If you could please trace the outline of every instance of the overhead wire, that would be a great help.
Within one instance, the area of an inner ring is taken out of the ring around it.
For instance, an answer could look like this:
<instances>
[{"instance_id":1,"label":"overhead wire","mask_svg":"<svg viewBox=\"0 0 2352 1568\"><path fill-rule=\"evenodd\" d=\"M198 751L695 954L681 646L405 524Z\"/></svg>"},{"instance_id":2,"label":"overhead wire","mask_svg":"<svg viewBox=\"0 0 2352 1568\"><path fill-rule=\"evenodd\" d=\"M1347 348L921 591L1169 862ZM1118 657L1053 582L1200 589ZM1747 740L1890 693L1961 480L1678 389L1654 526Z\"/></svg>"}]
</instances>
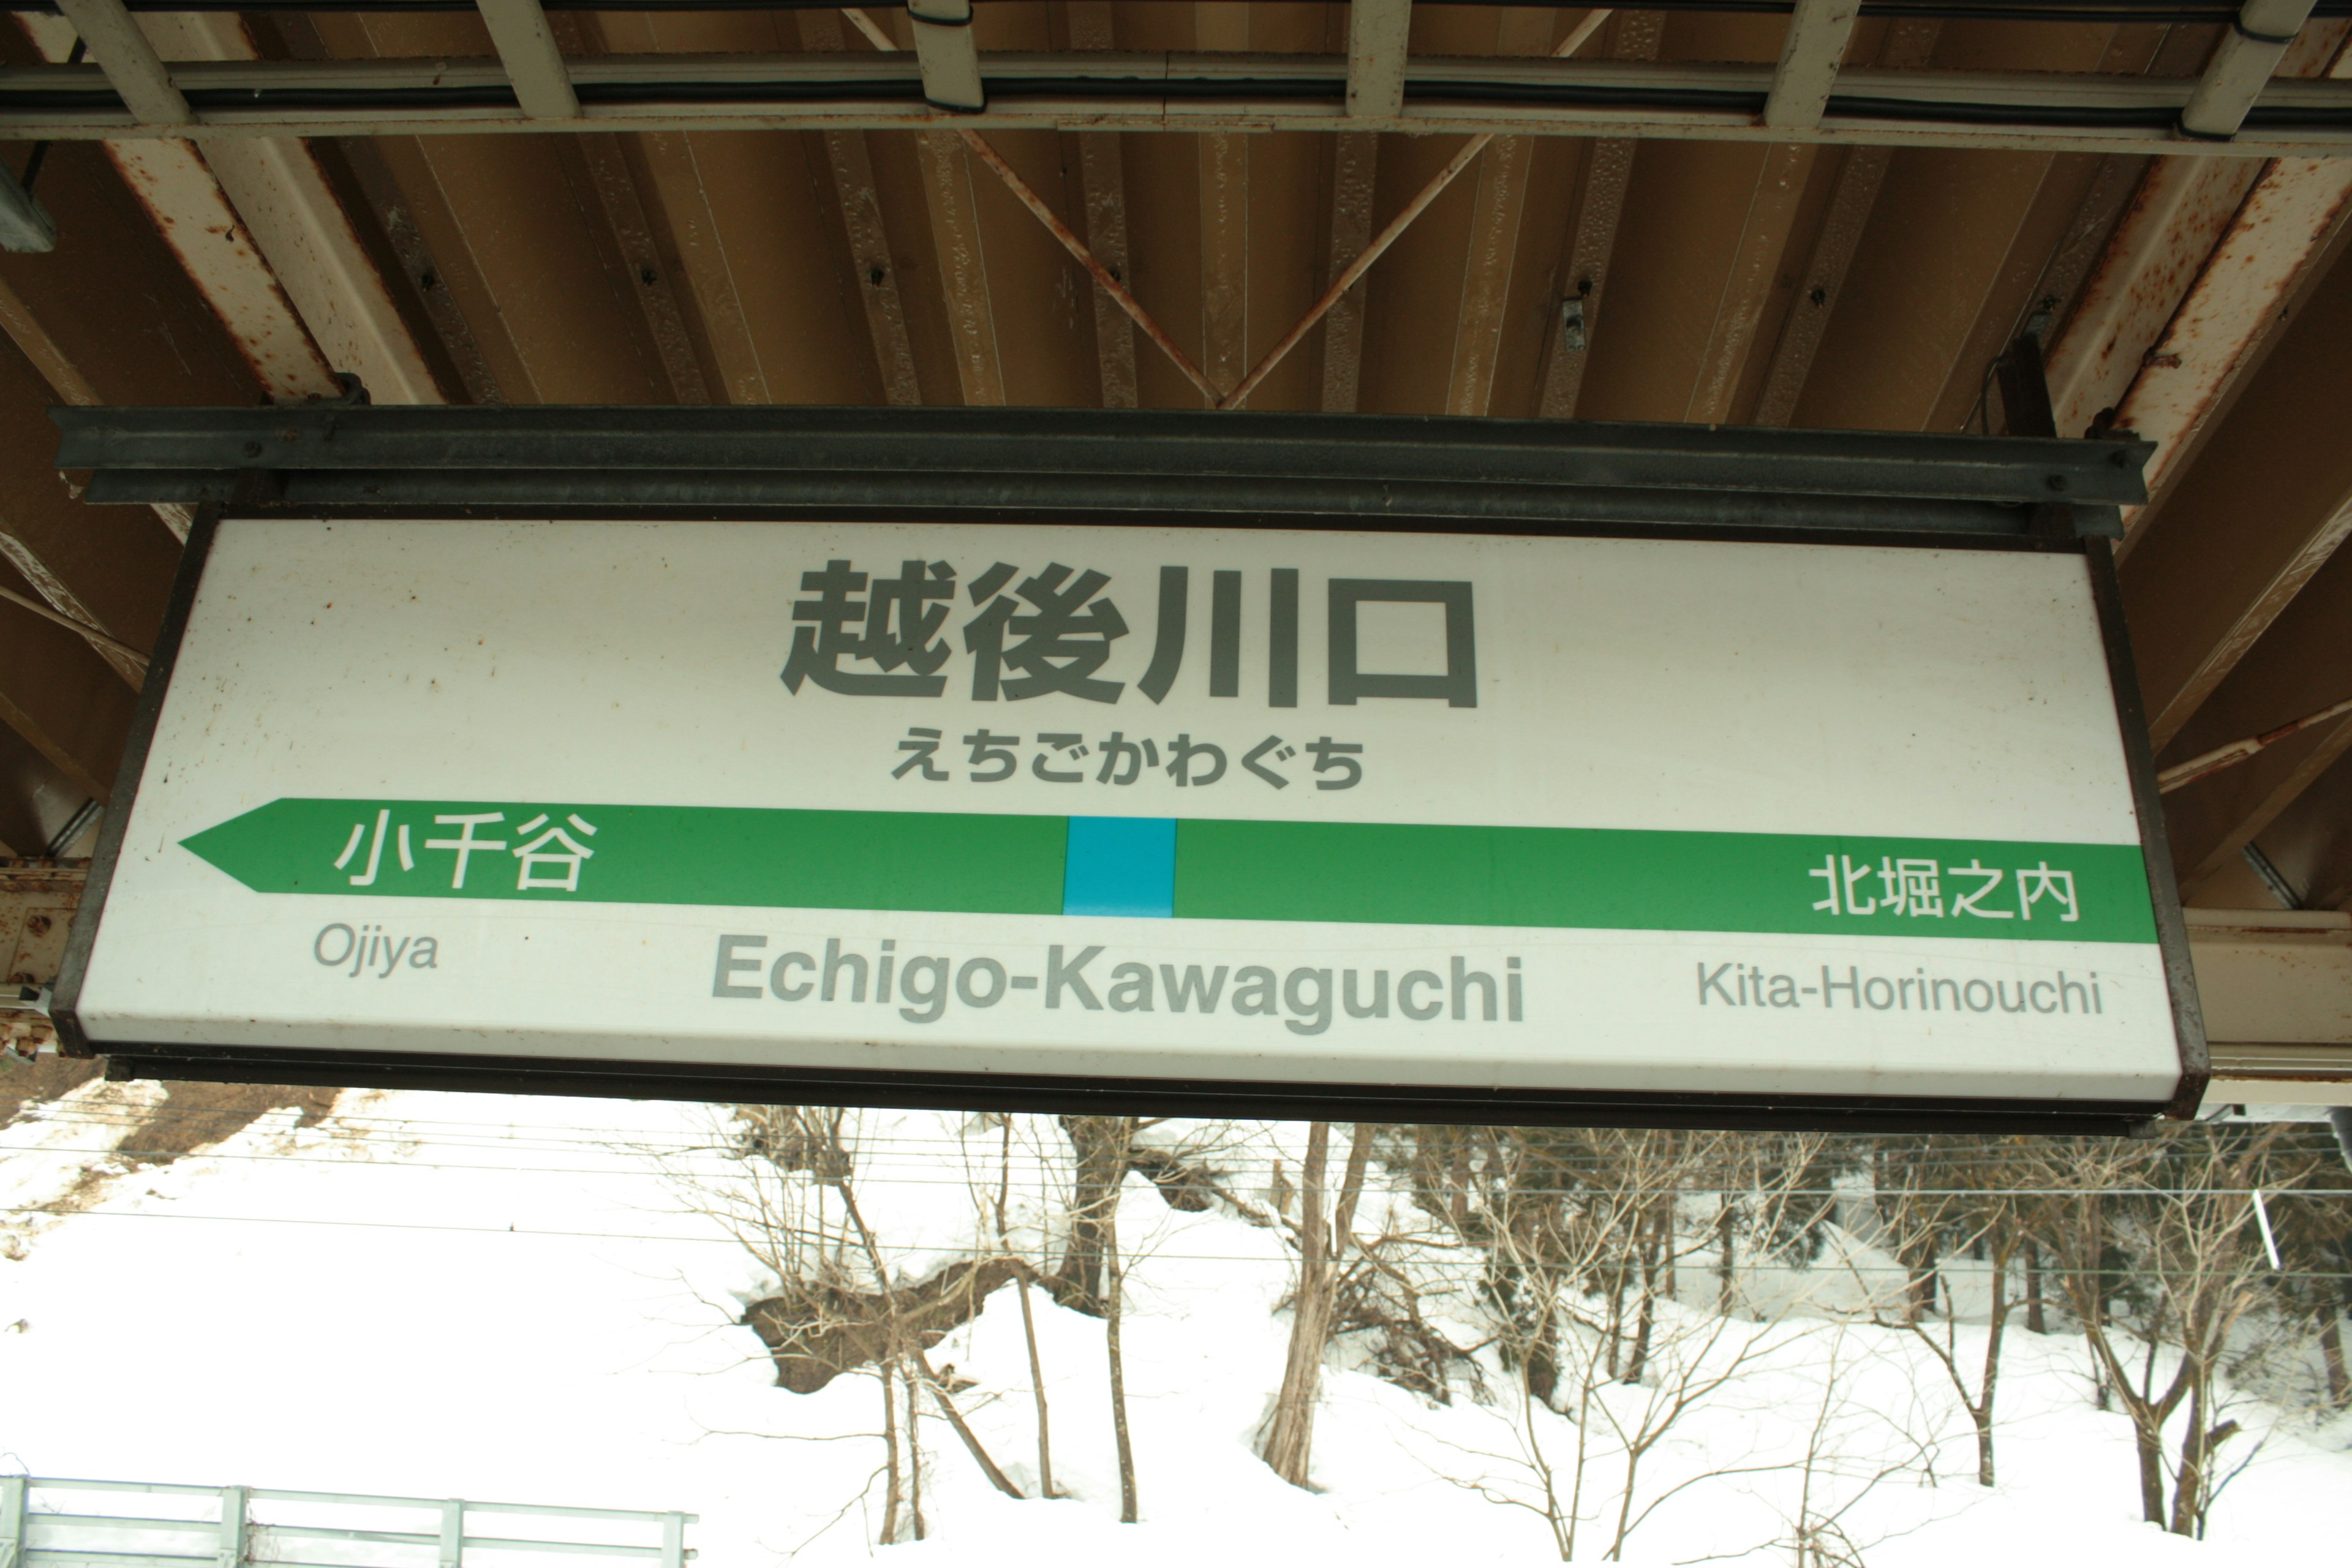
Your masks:
<instances>
[{"instance_id":1,"label":"overhead wire","mask_svg":"<svg viewBox=\"0 0 2352 1568\"><path fill-rule=\"evenodd\" d=\"M0 1207L0 1214L47 1215L69 1218L154 1219L186 1223L268 1225L329 1228L688 1245L744 1246L739 1235L705 1236L493 1226L460 1226L425 1222L334 1219L286 1215L201 1215L148 1210L107 1209L74 1210L26 1205ZM1004 1247L889 1241L877 1237L873 1244L881 1252L910 1256L980 1258L1006 1256ZM1288 1266L1289 1258L1244 1252L1181 1252L1144 1247L1133 1254L1137 1262L1154 1260ZM1911 1274L1914 1268L1904 1263L1874 1264L1843 1259L1831 1268L1837 1273ZM1472 1266L1475 1269L1538 1269L1558 1264L1482 1257ZM2038 1270L2043 1277L2106 1276L2128 1272L2121 1269L2072 1268L2048 1262ZM2286 1269L2283 1277L2320 1279L2352 1279L2352 1270ZM2236 1277L2242 1269L2166 1269L2166 1278ZM1950 1268L1965 1259L1943 1258L1937 1267Z\"/></svg>"},{"instance_id":2,"label":"overhead wire","mask_svg":"<svg viewBox=\"0 0 2352 1568\"><path fill-rule=\"evenodd\" d=\"M625 1130L574 1139L565 1135L517 1135L451 1122L439 1133L414 1134L414 1124L389 1118L357 1127L340 1116L310 1124L336 1127L435 1147L511 1147L515 1150L590 1150L646 1154L727 1152L731 1145L721 1138L666 1138ZM88 1126L91 1129L156 1129L214 1121L229 1136L262 1118L241 1112L218 1117L194 1113L184 1117L145 1117L141 1114L73 1114L20 1119L13 1126ZM929 1161L942 1152L979 1147L979 1140L866 1133L853 1141L860 1157ZM2019 1162L2014 1150L1923 1150L1932 1168L1984 1168ZM1181 1145L1139 1145L1139 1154L1163 1159L1189 1159L1226 1168L1251 1158L1226 1144L1191 1150ZM1615 1171L1629 1162L1604 1154L1562 1154L1540 1151L1539 1163L1564 1171ZM2273 1153L2327 1157L2333 1151L2326 1123L2311 1123L2307 1142L2284 1142ZM1823 1171L1854 1167L1830 1153L1812 1162ZM1885 1150L1885 1153L1906 1158L1913 1150Z\"/></svg>"},{"instance_id":3,"label":"overhead wire","mask_svg":"<svg viewBox=\"0 0 2352 1568\"><path fill-rule=\"evenodd\" d=\"M549 1165L525 1163L479 1163L403 1158L338 1158L299 1153L200 1151L0 1143L0 1154L57 1155L62 1158L172 1162L185 1160L327 1165L344 1170L438 1171L528 1174L706 1179L741 1173L751 1162L729 1158L706 1168L640 1162L603 1165ZM1677 1197L1706 1197L1769 1192L1776 1195L1827 1201L1938 1197L1976 1198L2120 1196L2151 1197L2245 1196L2258 1189L2272 1198L2352 1199L2352 1188L2263 1185L2257 1187L2179 1186L1935 1187L1888 1185L1850 1190L1718 1185L1687 1182L1670 1184ZM902 1175L877 1169L877 1161L861 1152L858 1163L865 1179L895 1186L992 1186L995 1152L974 1150L971 1173L963 1175ZM1516 1196L1584 1196L1592 1187L1538 1185L1514 1182L1509 1188ZM1257 1172L1249 1167L1222 1166L1213 1174L1245 1183ZM909 1169L937 1170L938 1159L929 1153L904 1161ZM789 1167L768 1163L762 1174L800 1175ZM1263 1167L1265 1180L1272 1179L1272 1165Z\"/></svg>"},{"instance_id":4,"label":"overhead wire","mask_svg":"<svg viewBox=\"0 0 2352 1568\"><path fill-rule=\"evenodd\" d=\"M374 1116L335 1109L319 1121L352 1128L450 1128L506 1141L544 1138L610 1146L616 1138L633 1145L659 1142L665 1135L649 1130L578 1123L519 1123L409 1115ZM55 1100L26 1104L20 1121L60 1121L77 1117L148 1123L222 1119L246 1124L294 1106L277 1106L258 1113L246 1110L183 1108L167 1103L156 1106L79 1104ZM1945 1162L1998 1161L2010 1157L2000 1148L1937 1147L1918 1142L1951 1133L1822 1133L1832 1150L1848 1142L1866 1142L1895 1152L1921 1148ZM1215 1126L1233 1130L1217 1146L1244 1142L1280 1128L1306 1126L1304 1120L1220 1120L1175 1118L1162 1124ZM866 1139L905 1146L955 1147L968 1141L954 1133L926 1134L892 1131L860 1135ZM1491 1130L1520 1131L1538 1136L1575 1137L1591 1130L1481 1124L1445 1124L1448 1130L1475 1134ZM842 1107L847 1115L923 1115L930 1112ZM1758 1139L1816 1136L1801 1132L1739 1133ZM1041 1123L1055 1121L1050 1113L1021 1113ZM2323 1142L2326 1135L2323 1121L2307 1123ZM707 1109L722 1115L731 1108L715 1101ZM983 1114L992 1118L1002 1113L940 1111L940 1115ZM1385 1124L1404 1127L1423 1125L1401 1120ZM698 1136L687 1142L708 1142Z\"/></svg>"}]
</instances>

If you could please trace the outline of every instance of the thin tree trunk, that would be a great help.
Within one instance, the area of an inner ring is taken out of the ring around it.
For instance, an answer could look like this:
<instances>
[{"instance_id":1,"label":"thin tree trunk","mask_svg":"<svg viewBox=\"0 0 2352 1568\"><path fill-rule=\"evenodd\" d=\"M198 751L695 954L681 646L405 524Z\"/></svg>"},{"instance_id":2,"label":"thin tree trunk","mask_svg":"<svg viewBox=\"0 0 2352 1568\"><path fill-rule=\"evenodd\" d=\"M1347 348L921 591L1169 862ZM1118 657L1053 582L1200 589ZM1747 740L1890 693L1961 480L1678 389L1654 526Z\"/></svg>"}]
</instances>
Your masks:
<instances>
[{"instance_id":1,"label":"thin tree trunk","mask_svg":"<svg viewBox=\"0 0 2352 1568\"><path fill-rule=\"evenodd\" d=\"M1566 1535L1562 1553L1562 1561L1572 1561L1575 1555L1576 1539L1580 1523L1582 1489L1587 1466L1594 1384L1588 1362L1579 1381L1580 1388L1575 1421L1578 1430L1577 1446L1568 1508Z\"/></svg>"},{"instance_id":2,"label":"thin tree trunk","mask_svg":"<svg viewBox=\"0 0 2352 1568\"><path fill-rule=\"evenodd\" d=\"M910 1352L925 1385L957 1435L992 1485L1007 1496L1017 1499L1025 1496L991 1458L919 1348ZM910 1404L914 1396L910 1380Z\"/></svg>"},{"instance_id":3,"label":"thin tree trunk","mask_svg":"<svg viewBox=\"0 0 2352 1568\"><path fill-rule=\"evenodd\" d=\"M1736 1315L1738 1310L1735 1293L1737 1231L1737 1207L1731 1194L1727 1190L1721 1196L1717 1225L1718 1249L1718 1291L1717 1308L1719 1314L1727 1318Z\"/></svg>"},{"instance_id":4,"label":"thin tree trunk","mask_svg":"<svg viewBox=\"0 0 2352 1568\"><path fill-rule=\"evenodd\" d=\"M1137 1486L1125 1394L1121 1333L1123 1312L1123 1268L1120 1261L1117 1226L1117 1193L1114 1189L1101 1216L1101 1256L1106 1275L1105 1312L1111 1404L1121 1496L1121 1523L1137 1523L1139 1518ZM1117 1144L1119 1169L1124 1169L1131 1123L1125 1119L1118 1119Z\"/></svg>"},{"instance_id":5,"label":"thin tree trunk","mask_svg":"<svg viewBox=\"0 0 2352 1568\"><path fill-rule=\"evenodd\" d=\"M1933 1312L1939 1282L1936 1239L1931 1230L1925 1239L1907 1242L1902 1249L1908 1274L1906 1311L1906 1321L1915 1322Z\"/></svg>"},{"instance_id":6,"label":"thin tree trunk","mask_svg":"<svg viewBox=\"0 0 2352 1568\"><path fill-rule=\"evenodd\" d=\"M895 1361L885 1357L880 1367L885 1419L886 1481L885 1513L880 1536L883 1544L896 1543L898 1537L901 1496L900 1451L898 1425Z\"/></svg>"},{"instance_id":7,"label":"thin tree trunk","mask_svg":"<svg viewBox=\"0 0 2352 1568\"><path fill-rule=\"evenodd\" d=\"M1551 1407L1558 1388L1559 1363L1555 1342L1557 1325L1550 1296L1539 1295L1528 1330L1528 1345L1524 1357L1525 1375L1531 1394L1548 1407Z\"/></svg>"},{"instance_id":8,"label":"thin tree trunk","mask_svg":"<svg viewBox=\"0 0 2352 1568\"><path fill-rule=\"evenodd\" d=\"M1071 1115L1060 1119L1073 1146L1076 1168L1069 1243L1056 1277L1065 1284L1063 1301L1077 1310L1098 1314L1104 1310L1104 1257L1106 1231L1126 1172L1125 1118Z\"/></svg>"},{"instance_id":9,"label":"thin tree trunk","mask_svg":"<svg viewBox=\"0 0 2352 1568\"><path fill-rule=\"evenodd\" d=\"M2200 1379L2189 1394L2187 1428L2181 1439L2179 1461L2168 1528L2173 1534L2192 1537L2198 1533L2197 1525L2202 1515L2209 1436L2205 1423L2205 1391Z\"/></svg>"},{"instance_id":10,"label":"thin tree trunk","mask_svg":"<svg viewBox=\"0 0 2352 1568\"><path fill-rule=\"evenodd\" d=\"M2352 1405L2352 1377L2347 1377L2347 1361L2340 1328L2340 1313L2330 1305L2318 1337L2326 1367L2332 1405L2340 1410Z\"/></svg>"},{"instance_id":11,"label":"thin tree trunk","mask_svg":"<svg viewBox=\"0 0 2352 1568\"><path fill-rule=\"evenodd\" d=\"M919 1408L917 1381L911 1376L906 1379L908 1394L906 1433L908 1510L914 1540L920 1542L927 1538L927 1528L922 1510L922 1455L919 1440Z\"/></svg>"},{"instance_id":12,"label":"thin tree trunk","mask_svg":"<svg viewBox=\"0 0 2352 1568\"><path fill-rule=\"evenodd\" d=\"M2163 1528L2167 1523L2164 1493L2165 1477L2160 1432L2151 1431L2136 1409L2131 1412L2134 1416L2136 1448L2144 1521ZM2134 1403L2126 1397L2127 1406Z\"/></svg>"},{"instance_id":13,"label":"thin tree trunk","mask_svg":"<svg viewBox=\"0 0 2352 1568\"><path fill-rule=\"evenodd\" d=\"M1302 1170L1301 1263L1290 1338L1281 1385L1261 1453L1276 1474L1294 1486L1307 1487L1322 1361L1328 1348L1335 1316L1340 1265L1367 1171L1374 1127L1370 1123L1356 1124L1332 1225L1327 1229L1324 1216L1329 1125L1320 1121L1310 1124L1307 1155Z\"/></svg>"},{"instance_id":14,"label":"thin tree trunk","mask_svg":"<svg viewBox=\"0 0 2352 1568\"><path fill-rule=\"evenodd\" d=\"M1328 1294L1323 1285L1329 1265L1325 1236L1325 1194L1329 1123L1318 1120L1310 1124L1307 1152L1300 1169L1299 1275L1293 1302L1293 1322L1280 1388L1260 1455L1277 1475L1294 1486L1305 1487L1320 1362L1328 1330Z\"/></svg>"},{"instance_id":15,"label":"thin tree trunk","mask_svg":"<svg viewBox=\"0 0 2352 1568\"><path fill-rule=\"evenodd\" d=\"M1017 1292L1031 1375L1036 1423L1040 1495L1049 1500L1057 1495L1052 1478L1048 1408L1029 1284L1030 1267L1024 1259L1015 1258ZM1012 1117L1007 1114L1003 1127L1003 1149L997 1211L1000 1247L1010 1254L1008 1208L1013 1125Z\"/></svg>"},{"instance_id":16,"label":"thin tree trunk","mask_svg":"<svg viewBox=\"0 0 2352 1568\"><path fill-rule=\"evenodd\" d=\"M2161 1431L2173 1408L2179 1384L2159 1401L2135 1388L2116 1355L2096 1311L2104 1285L2095 1278L2079 1279L2083 1289L2074 1300L2102 1391L2119 1403L2133 1426L2143 1520L2162 1528L2168 1524L2165 1504L2166 1476Z\"/></svg>"},{"instance_id":17,"label":"thin tree trunk","mask_svg":"<svg viewBox=\"0 0 2352 1568\"><path fill-rule=\"evenodd\" d=\"M1024 1496L988 1455L939 1382L919 1345L907 1342L894 1317L889 1332L893 1354L905 1353L918 1368L961 1441L990 1480L1000 1491L1017 1499ZM838 1145L837 1137L833 1150L837 1158L836 1173L831 1184L841 1198L877 1280L877 1288L887 1298L894 1289L877 1242L864 1217L846 1173L850 1166L845 1152ZM908 1373L908 1400L910 1412L918 1395L912 1373Z\"/></svg>"},{"instance_id":18,"label":"thin tree trunk","mask_svg":"<svg viewBox=\"0 0 2352 1568\"><path fill-rule=\"evenodd\" d=\"M1613 1258L1602 1271L1608 1284L1608 1301L1604 1330L1605 1373L1608 1380L1614 1382L1619 1378L1627 1272L1621 1258Z\"/></svg>"},{"instance_id":19,"label":"thin tree trunk","mask_svg":"<svg viewBox=\"0 0 2352 1568\"><path fill-rule=\"evenodd\" d=\"M1644 1373L1653 1333L1654 1312L1654 1300L1645 1269L1637 1310L1635 1335L1626 1364L1622 1381L1629 1384L1638 1384Z\"/></svg>"},{"instance_id":20,"label":"thin tree trunk","mask_svg":"<svg viewBox=\"0 0 2352 1568\"><path fill-rule=\"evenodd\" d=\"M1661 1195L1656 1221L1660 1258L1658 1290L1665 1300L1678 1300L1677 1259L1675 1246L1675 1220L1679 1206L1679 1182Z\"/></svg>"},{"instance_id":21,"label":"thin tree trunk","mask_svg":"<svg viewBox=\"0 0 2352 1568\"><path fill-rule=\"evenodd\" d=\"M2161 1410L2130 1384L2121 1364L2110 1356L2104 1356L2104 1387L2111 1390L2133 1426L2139 1489L2144 1521L2162 1528L2167 1525L2165 1458L2162 1448L2162 1427L2170 1407ZM2099 1343L2105 1342L2102 1329Z\"/></svg>"},{"instance_id":22,"label":"thin tree trunk","mask_svg":"<svg viewBox=\"0 0 2352 1568\"><path fill-rule=\"evenodd\" d=\"M2079 1278L2084 1288L2082 1299L2077 1301L2085 1336L2092 1343L2097 1409L2103 1413L2111 1409L2119 1378L2113 1376L2106 1358L2096 1352L2104 1335L2105 1317L2105 1281L2098 1271L2104 1254L2104 1206L2101 1194L2094 1191L2080 1200L2086 1212L2086 1244L2080 1248L2080 1256L2069 1261L2078 1269L2087 1268L2092 1272Z\"/></svg>"},{"instance_id":23,"label":"thin tree trunk","mask_svg":"<svg viewBox=\"0 0 2352 1568\"><path fill-rule=\"evenodd\" d=\"M1037 1447L1041 1496L1050 1500L1058 1496L1052 1475L1048 1410L1026 1270L1017 1277L1019 1300L1032 1379L1036 1417Z\"/></svg>"},{"instance_id":24,"label":"thin tree trunk","mask_svg":"<svg viewBox=\"0 0 2352 1568\"><path fill-rule=\"evenodd\" d=\"M1622 1562L1623 1548L1633 1524L1633 1505L1635 1498L1638 1468L1647 1450L1646 1445L1637 1443L1626 1452L1624 1479L1620 1495L1620 1506L1612 1543L1604 1555L1604 1562Z\"/></svg>"},{"instance_id":25,"label":"thin tree trunk","mask_svg":"<svg viewBox=\"0 0 2352 1568\"><path fill-rule=\"evenodd\" d=\"M2004 1243L1993 1247L1990 1311L1985 1360L1979 1400L1969 1410L1975 1425L1979 1462L1978 1478L1980 1487L1995 1487L1994 1413L2001 1349L2010 1306L2004 1294L2010 1251Z\"/></svg>"},{"instance_id":26,"label":"thin tree trunk","mask_svg":"<svg viewBox=\"0 0 2352 1568\"><path fill-rule=\"evenodd\" d=\"M1655 1303L1659 1289L1661 1258L1670 1244L1661 1238L1661 1216L1654 1212L1643 1218L1638 1258L1640 1290L1635 1337L1623 1380L1628 1384L1638 1384L1645 1370L1654 1329Z\"/></svg>"},{"instance_id":27,"label":"thin tree trunk","mask_svg":"<svg viewBox=\"0 0 2352 1568\"><path fill-rule=\"evenodd\" d=\"M1452 1159L1450 1163L1448 1182L1449 1216L1457 1234L1467 1225L1470 1177L1470 1136L1466 1130L1456 1128L1450 1131Z\"/></svg>"},{"instance_id":28,"label":"thin tree trunk","mask_svg":"<svg viewBox=\"0 0 2352 1568\"><path fill-rule=\"evenodd\" d=\"M2044 1307L2041 1255L2038 1242L2029 1238L2026 1243L2025 1279L2026 1328L2032 1333L2044 1335L2047 1331Z\"/></svg>"},{"instance_id":29,"label":"thin tree trunk","mask_svg":"<svg viewBox=\"0 0 2352 1568\"><path fill-rule=\"evenodd\" d=\"M1570 1532L1564 1523L1553 1468L1542 1449L1529 1390L1523 1379L1521 1385L1522 1418L1526 1427L1528 1450L1543 1490L1545 1514L1554 1534L1556 1549L1562 1563L1570 1561L1572 1553Z\"/></svg>"}]
</instances>

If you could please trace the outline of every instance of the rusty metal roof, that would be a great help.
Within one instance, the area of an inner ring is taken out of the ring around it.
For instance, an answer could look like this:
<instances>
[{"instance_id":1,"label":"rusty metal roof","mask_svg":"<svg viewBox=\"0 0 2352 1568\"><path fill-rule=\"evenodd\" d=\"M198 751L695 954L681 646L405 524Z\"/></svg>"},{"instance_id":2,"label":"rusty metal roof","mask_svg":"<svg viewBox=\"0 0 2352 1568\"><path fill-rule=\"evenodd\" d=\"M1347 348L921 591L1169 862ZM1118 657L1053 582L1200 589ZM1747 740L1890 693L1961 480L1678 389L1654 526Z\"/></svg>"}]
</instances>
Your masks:
<instances>
[{"instance_id":1,"label":"rusty metal roof","mask_svg":"<svg viewBox=\"0 0 2352 1568\"><path fill-rule=\"evenodd\" d=\"M191 5L187 0L27 0L0 23L0 159L56 224L55 249L0 258L0 587L50 614L0 602L0 851L39 852L62 812L108 792L186 519L175 510L89 503L58 460L49 405L248 405L339 398L354 374L377 403L1091 406L1595 419L1956 433L2008 429L1994 363L2022 333L2042 346L2058 434L2129 428L2151 443L2148 506L2128 510L2121 572L2159 760L2173 767L2352 698L2352 560L2335 553L2352 520L2352 269L2338 263L2352 193L2352 5L2304 1L1650 0L1612 10L1405 0L918 0L902 9L672 0L384 0ZM2337 717L2284 734L2168 795L2171 842L2190 902L2352 904L2352 722Z\"/></svg>"}]
</instances>

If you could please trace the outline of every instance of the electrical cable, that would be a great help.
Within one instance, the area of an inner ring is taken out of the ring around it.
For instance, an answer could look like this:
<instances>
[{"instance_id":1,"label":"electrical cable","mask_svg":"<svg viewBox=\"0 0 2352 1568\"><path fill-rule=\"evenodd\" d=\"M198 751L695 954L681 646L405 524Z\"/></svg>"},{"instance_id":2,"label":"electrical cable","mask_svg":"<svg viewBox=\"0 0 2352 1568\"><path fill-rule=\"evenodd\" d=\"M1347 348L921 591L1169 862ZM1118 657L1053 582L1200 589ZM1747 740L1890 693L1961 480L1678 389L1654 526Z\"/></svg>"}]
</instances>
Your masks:
<instances>
[{"instance_id":1,"label":"electrical cable","mask_svg":"<svg viewBox=\"0 0 2352 1568\"><path fill-rule=\"evenodd\" d=\"M145 1210L101 1209L79 1210L28 1206L0 1206L0 1214L41 1215L62 1218L130 1218L170 1220L189 1223L247 1224L334 1228L690 1245L745 1246L736 1235L708 1237L490 1226L458 1226L416 1222L327 1219L278 1215L201 1215ZM1289 1266L1294 1259L1260 1254L1171 1252L1142 1247L1133 1255L1137 1263L1155 1260ZM881 1252L919 1256L982 1258L1005 1256L1003 1247L891 1242L877 1237L874 1244ZM1909 1274L1914 1270L1901 1262L1878 1265L1846 1260L1834 1266L1838 1273ZM2045 1277L2105 1276L2120 1271L2102 1268L2071 1268L2047 1263L2038 1271ZM1481 1257L1475 1265L1477 1270L1541 1268L1549 1265ZM2352 1279L2352 1270L2285 1270L2279 1277L2318 1279ZM2167 1269L2165 1278L2237 1277L2241 1269ZM1966 1259L1946 1258L1940 1266L1948 1267Z\"/></svg>"}]
</instances>

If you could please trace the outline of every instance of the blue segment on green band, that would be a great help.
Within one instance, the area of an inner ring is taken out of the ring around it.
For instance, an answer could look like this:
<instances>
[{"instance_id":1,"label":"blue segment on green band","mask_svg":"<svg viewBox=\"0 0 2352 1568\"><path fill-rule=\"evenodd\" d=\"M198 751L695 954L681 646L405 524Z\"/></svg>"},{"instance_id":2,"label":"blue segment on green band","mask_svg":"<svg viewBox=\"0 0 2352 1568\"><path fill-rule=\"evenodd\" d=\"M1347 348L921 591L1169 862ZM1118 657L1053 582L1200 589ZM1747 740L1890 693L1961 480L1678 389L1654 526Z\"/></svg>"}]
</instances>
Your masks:
<instances>
[{"instance_id":1,"label":"blue segment on green band","mask_svg":"<svg viewBox=\"0 0 2352 1568\"><path fill-rule=\"evenodd\" d=\"M1178 825L1172 818L1069 817L1063 913L1069 915L1105 915L1168 918L1173 915Z\"/></svg>"}]
</instances>

